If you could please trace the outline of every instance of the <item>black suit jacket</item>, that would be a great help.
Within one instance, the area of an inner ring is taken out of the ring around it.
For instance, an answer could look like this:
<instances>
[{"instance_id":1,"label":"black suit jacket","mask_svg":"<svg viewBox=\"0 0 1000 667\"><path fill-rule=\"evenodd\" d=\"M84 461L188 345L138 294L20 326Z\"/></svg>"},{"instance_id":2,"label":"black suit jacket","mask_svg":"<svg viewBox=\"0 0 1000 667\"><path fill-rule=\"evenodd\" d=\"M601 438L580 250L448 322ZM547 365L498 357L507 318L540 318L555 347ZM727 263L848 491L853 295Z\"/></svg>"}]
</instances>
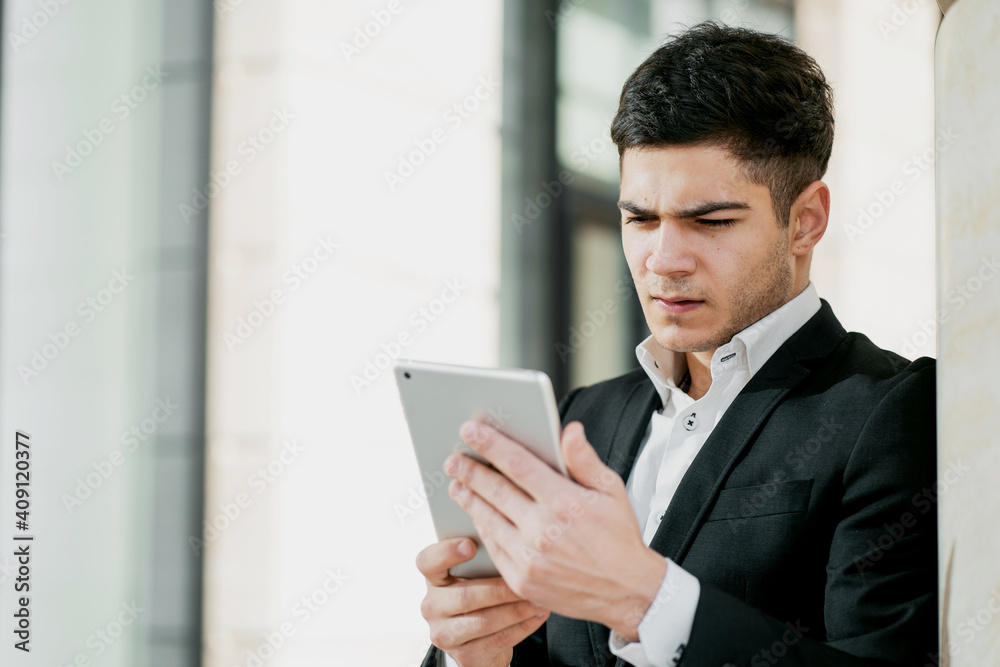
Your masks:
<instances>
[{"instance_id":1,"label":"black suit jacket","mask_svg":"<svg viewBox=\"0 0 1000 667\"><path fill-rule=\"evenodd\" d=\"M863 334L845 331L824 299L820 310L776 351L731 404L684 475L649 546L700 578L701 590L690 638L679 663L685 666L856 666L937 664L937 597L935 361L925 357L912 361L877 347ZM658 394L642 368L612 379L570 391L559 404L562 423L581 420L588 438L606 464L627 480L652 412L662 406ZM627 664L609 652L607 626L553 613L538 631L515 647L513 666L550 665L620 667ZM441 652L431 646L423 667L434 667Z\"/></svg>"}]
</instances>

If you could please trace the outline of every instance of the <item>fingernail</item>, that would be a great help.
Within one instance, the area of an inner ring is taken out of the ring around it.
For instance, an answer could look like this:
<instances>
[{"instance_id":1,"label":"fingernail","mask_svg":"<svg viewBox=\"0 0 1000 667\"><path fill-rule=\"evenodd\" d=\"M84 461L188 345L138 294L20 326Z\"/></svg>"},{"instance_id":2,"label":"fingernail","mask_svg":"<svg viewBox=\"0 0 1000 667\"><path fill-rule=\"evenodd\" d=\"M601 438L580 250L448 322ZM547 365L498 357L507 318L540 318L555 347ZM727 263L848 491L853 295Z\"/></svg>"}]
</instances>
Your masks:
<instances>
[{"instance_id":1,"label":"fingernail","mask_svg":"<svg viewBox=\"0 0 1000 667\"><path fill-rule=\"evenodd\" d=\"M472 554L471 546L468 541L464 540L458 544L457 550L460 554L464 556L468 556Z\"/></svg>"},{"instance_id":2,"label":"fingernail","mask_svg":"<svg viewBox=\"0 0 1000 667\"><path fill-rule=\"evenodd\" d=\"M478 425L473 421L467 421L462 425L460 434L464 441L476 440L478 433Z\"/></svg>"}]
</instances>

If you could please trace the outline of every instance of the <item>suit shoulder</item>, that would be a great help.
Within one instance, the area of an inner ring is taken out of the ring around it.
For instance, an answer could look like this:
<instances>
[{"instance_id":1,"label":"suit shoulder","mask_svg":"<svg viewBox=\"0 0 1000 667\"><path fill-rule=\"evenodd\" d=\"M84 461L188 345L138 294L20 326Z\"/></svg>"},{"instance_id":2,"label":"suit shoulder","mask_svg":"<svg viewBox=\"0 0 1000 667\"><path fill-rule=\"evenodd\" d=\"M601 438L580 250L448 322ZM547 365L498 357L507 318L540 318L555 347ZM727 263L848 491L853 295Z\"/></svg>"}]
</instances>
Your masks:
<instances>
[{"instance_id":1,"label":"suit shoulder","mask_svg":"<svg viewBox=\"0 0 1000 667\"><path fill-rule=\"evenodd\" d=\"M638 367L614 377L578 387L572 391L578 391L580 395L599 396L627 395L637 387L652 383L642 367Z\"/></svg>"},{"instance_id":2,"label":"suit shoulder","mask_svg":"<svg viewBox=\"0 0 1000 667\"><path fill-rule=\"evenodd\" d=\"M935 384L936 360L926 356L910 360L895 352L879 347L864 334L857 332L849 332L825 362L820 374L836 380L838 384L844 383L859 394L869 397L886 395L899 385L906 385L911 389L933 393Z\"/></svg>"},{"instance_id":3,"label":"suit shoulder","mask_svg":"<svg viewBox=\"0 0 1000 667\"><path fill-rule=\"evenodd\" d=\"M568 392L561 403L561 407L566 408L570 402L575 411L585 410L592 406L599 406L604 410L614 407L616 403L623 402L637 389L650 387L652 383L648 376L642 368L638 367L617 376L586 385L579 386Z\"/></svg>"}]
</instances>

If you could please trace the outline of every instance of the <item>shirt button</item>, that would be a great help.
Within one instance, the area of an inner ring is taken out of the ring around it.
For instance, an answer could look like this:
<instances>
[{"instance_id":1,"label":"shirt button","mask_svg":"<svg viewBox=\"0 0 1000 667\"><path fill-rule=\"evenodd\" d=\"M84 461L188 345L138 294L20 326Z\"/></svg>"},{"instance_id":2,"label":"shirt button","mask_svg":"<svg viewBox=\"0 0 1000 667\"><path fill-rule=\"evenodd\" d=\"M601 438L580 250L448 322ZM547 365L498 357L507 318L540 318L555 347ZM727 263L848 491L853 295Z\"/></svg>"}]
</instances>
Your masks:
<instances>
[{"instance_id":1,"label":"shirt button","mask_svg":"<svg viewBox=\"0 0 1000 667\"><path fill-rule=\"evenodd\" d=\"M692 413L684 419L684 428L689 431L691 431L697 428L697 423L696 413Z\"/></svg>"}]
</instances>

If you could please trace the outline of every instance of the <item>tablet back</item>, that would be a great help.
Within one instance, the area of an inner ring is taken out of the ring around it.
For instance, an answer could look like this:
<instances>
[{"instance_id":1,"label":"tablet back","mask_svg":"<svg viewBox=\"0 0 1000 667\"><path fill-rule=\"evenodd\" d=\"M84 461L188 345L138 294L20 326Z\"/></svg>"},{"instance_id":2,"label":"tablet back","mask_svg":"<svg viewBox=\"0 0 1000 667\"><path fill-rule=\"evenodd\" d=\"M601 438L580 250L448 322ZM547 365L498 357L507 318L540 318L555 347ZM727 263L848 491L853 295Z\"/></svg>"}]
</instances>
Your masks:
<instances>
[{"instance_id":1,"label":"tablet back","mask_svg":"<svg viewBox=\"0 0 1000 667\"><path fill-rule=\"evenodd\" d=\"M466 419L481 419L527 447L562 474L566 474L559 447L561 425L550 379L545 373L537 370L485 368L400 359L394 365L394 374L412 442L423 480L433 482L424 486L438 539L466 536L475 540L478 546L476 555L471 561L452 568L451 575L469 578L497 576L497 571L477 535L471 518L448 494L449 477L443 473L443 462L452 451L463 451L482 461L482 457L469 448L459 437L459 427Z\"/></svg>"}]
</instances>

